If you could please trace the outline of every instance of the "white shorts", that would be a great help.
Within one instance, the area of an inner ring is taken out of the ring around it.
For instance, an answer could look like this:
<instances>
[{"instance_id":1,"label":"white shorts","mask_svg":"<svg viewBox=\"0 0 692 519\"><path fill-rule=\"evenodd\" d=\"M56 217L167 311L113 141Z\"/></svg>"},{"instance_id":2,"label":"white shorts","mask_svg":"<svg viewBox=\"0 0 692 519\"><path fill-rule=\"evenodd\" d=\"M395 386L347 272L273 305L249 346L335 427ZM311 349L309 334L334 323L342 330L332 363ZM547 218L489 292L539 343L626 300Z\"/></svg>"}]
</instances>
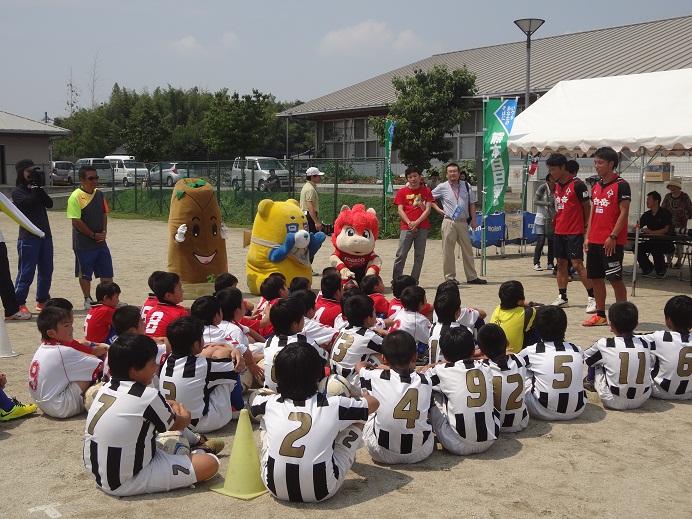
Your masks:
<instances>
[{"instance_id":1,"label":"white shorts","mask_svg":"<svg viewBox=\"0 0 692 519\"><path fill-rule=\"evenodd\" d=\"M651 392L651 396L658 399L679 400L692 400L692 390L680 395L670 393L662 389L659 384L652 380Z\"/></svg>"},{"instance_id":2,"label":"white shorts","mask_svg":"<svg viewBox=\"0 0 692 519\"><path fill-rule=\"evenodd\" d=\"M527 390L525 394L525 403L529 413L530 417L545 421L554 420L559 420L563 421L575 419L583 413L585 406L575 412L567 413L560 413L546 408L540 404L538 400L530 390Z\"/></svg>"},{"instance_id":3,"label":"white shorts","mask_svg":"<svg viewBox=\"0 0 692 519\"><path fill-rule=\"evenodd\" d=\"M436 435L438 440L446 450L454 454L461 455L468 455L482 453L492 446L496 440L494 439L481 442L471 441L461 437L449 422L446 415L439 409L436 401L430 408L429 412L430 422Z\"/></svg>"},{"instance_id":4,"label":"white shorts","mask_svg":"<svg viewBox=\"0 0 692 519\"><path fill-rule=\"evenodd\" d=\"M76 382L70 382L62 392L49 400L45 401L35 401L43 413L54 418L68 418L79 414L85 411L84 400L81 389Z\"/></svg>"},{"instance_id":5,"label":"white shorts","mask_svg":"<svg viewBox=\"0 0 692 519\"><path fill-rule=\"evenodd\" d=\"M408 464L417 463L429 457L433 451L434 445L434 438L432 434L429 436L427 441L416 451L406 454L401 454L385 448L379 445L376 435L374 433L374 415L371 415L363 430L363 441L366 449L374 461L387 464Z\"/></svg>"},{"instance_id":6,"label":"white shorts","mask_svg":"<svg viewBox=\"0 0 692 519\"><path fill-rule=\"evenodd\" d=\"M198 433L203 433L215 431L229 423L232 418L232 409L230 397L234 385L225 384L214 387L209 397L209 406L207 414L200 418L196 425L189 428Z\"/></svg>"},{"instance_id":7,"label":"white shorts","mask_svg":"<svg viewBox=\"0 0 692 519\"><path fill-rule=\"evenodd\" d=\"M645 394L635 399L628 399L625 397L613 395L606 382L605 372L604 372L603 368L597 368L594 381L594 385L604 407L616 410L625 410L638 408L650 397L651 391L646 392Z\"/></svg>"},{"instance_id":8,"label":"white shorts","mask_svg":"<svg viewBox=\"0 0 692 519\"><path fill-rule=\"evenodd\" d=\"M196 476L190 456L184 455L171 455L159 449L155 449L154 456L149 464L145 467L135 476L126 481L117 489L113 491L101 488L106 493L117 496L131 496L143 494L167 491L172 489L188 487L196 482Z\"/></svg>"},{"instance_id":9,"label":"white shorts","mask_svg":"<svg viewBox=\"0 0 692 519\"><path fill-rule=\"evenodd\" d=\"M250 350L253 355L259 354L263 354L264 352L265 343L261 342L250 343L249 348Z\"/></svg>"}]
</instances>

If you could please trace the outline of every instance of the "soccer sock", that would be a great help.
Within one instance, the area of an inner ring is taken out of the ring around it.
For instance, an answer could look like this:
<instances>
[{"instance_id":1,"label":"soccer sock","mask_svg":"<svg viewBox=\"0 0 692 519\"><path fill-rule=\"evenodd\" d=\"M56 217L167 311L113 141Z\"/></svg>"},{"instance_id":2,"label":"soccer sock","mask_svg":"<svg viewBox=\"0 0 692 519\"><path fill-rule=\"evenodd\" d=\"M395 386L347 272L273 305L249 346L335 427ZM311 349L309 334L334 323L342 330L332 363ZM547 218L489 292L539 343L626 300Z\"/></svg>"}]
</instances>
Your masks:
<instances>
[{"instance_id":1,"label":"soccer sock","mask_svg":"<svg viewBox=\"0 0 692 519\"><path fill-rule=\"evenodd\" d=\"M566 301L568 300L567 295L567 290L565 287L564 289L560 288L559 290L559 294L562 299Z\"/></svg>"},{"instance_id":2,"label":"soccer sock","mask_svg":"<svg viewBox=\"0 0 692 519\"><path fill-rule=\"evenodd\" d=\"M587 293L588 297L594 298L594 291L592 287L591 289L587 289Z\"/></svg>"},{"instance_id":3,"label":"soccer sock","mask_svg":"<svg viewBox=\"0 0 692 519\"><path fill-rule=\"evenodd\" d=\"M595 367L588 367L587 371L587 375L586 380L589 381L593 382L595 379Z\"/></svg>"},{"instance_id":4,"label":"soccer sock","mask_svg":"<svg viewBox=\"0 0 692 519\"><path fill-rule=\"evenodd\" d=\"M199 442L199 436L191 430L190 429L186 427L181 432L183 435L188 441L190 445L193 445Z\"/></svg>"},{"instance_id":5,"label":"soccer sock","mask_svg":"<svg viewBox=\"0 0 692 519\"><path fill-rule=\"evenodd\" d=\"M12 410L15 404L14 404L13 400L8 397L2 389L0 389L0 407L3 411L8 412Z\"/></svg>"},{"instance_id":6,"label":"soccer sock","mask_svg":"<svg viewBox=\"0 0 692 519\"><path fill-rule=\"evenodd\" d=\"M242 396L243 390L242 384L238 380L231 394L231 404L234 411L238 411L242 410L245 406L244 401Z\"/></svg>"},{"instance_id":7,"label":"soccer sock","mask_svg":"<svg viewBox=\"0 0 692 519\"><path fill-rule=\"evenodd\" d=\"M602 318L606 318L606 314L605 310L601 311L597 310L597 315Z\"/></svg>"}]
</instances>

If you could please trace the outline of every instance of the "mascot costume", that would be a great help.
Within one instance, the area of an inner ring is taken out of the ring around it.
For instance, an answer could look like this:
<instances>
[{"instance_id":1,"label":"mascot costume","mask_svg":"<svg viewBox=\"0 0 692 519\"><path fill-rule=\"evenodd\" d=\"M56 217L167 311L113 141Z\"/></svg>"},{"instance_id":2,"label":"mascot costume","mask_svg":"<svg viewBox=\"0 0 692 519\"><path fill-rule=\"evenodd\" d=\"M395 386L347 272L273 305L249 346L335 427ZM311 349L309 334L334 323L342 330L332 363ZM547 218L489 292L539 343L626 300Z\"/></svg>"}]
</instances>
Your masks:
<instances>
[{"instance_id":1,"label":"mascot costume","mask_svg":"<svg viewBox=\"0 0 692 519\"><path fill-rule=\"evenodd\" d=\"M180 277L187 297L193 298L214 293L214 280L222 273L227 272L226 228L221 219L220 208L211 185L203 180L186 178L176 182L171 200L169 218L168 271L177 273Z\"/></svg>"},{"instance_id":2,"label":"mascot costume","mask_svg":"<svg viewBox=\"0 0 692 519\"><path fill-rule=\"evenodd\" d=\"M335 222L332 242L335 248L334 252L330 259L331 263L339 272L343 280L354 279L359 285L365 275L380 274L381 259L374 251L375 243L377 239L379 223L374 209L370 208L366 210L364 204L355 204L351 210L348 206L343 206L340 213Z\"/></svg>"},{"instance_id":3,"label":"mascot costume","mask_svg":"<svg viewBox=\"0 0 692 519\"><path fill-rule=\"evenodd\" d=\"M317 252L327 237L323 232L309 233L307 219L296 200L292 199L282 202L265 199L259 203L252 230L246 262L247 284L251 294L259 295L262 282L273 272L279 272L285 275L287 287L295 277L312 278L312 268L309 257Z\"/></svg>"}]
</instances>

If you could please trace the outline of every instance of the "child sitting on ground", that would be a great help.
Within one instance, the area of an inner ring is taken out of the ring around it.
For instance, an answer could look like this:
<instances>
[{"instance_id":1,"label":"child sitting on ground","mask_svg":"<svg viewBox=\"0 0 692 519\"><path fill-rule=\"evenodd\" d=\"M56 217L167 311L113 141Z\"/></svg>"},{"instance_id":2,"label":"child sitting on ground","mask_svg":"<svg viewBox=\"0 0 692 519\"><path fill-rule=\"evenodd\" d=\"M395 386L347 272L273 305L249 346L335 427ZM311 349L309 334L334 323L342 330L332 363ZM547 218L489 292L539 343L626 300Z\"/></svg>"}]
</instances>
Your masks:
<instances>
[{"instance_id":1,"label":"child sitting on ground","mask_svg":"<svg viewBox=\"0 0 692 519\"><path fill-rule=\"evenodd\" d=\"M390 302L384 297L385 287L380 275L365 275L360 284L361 290L373 300L375 304L375 308L376 316L382 318L388 317Z\"/></svg>"},{"instance_id":2,"label":"child sitting on ground","mask_svg":"<svg viewBox=\"0 0 692 519\"><path fill-rule=\"evenodd\" d=\"M148 312L146 323L145 334L150 337L166 337L166 333L168 325L177 318L189 315L189 311L180 305L184 298L183 288L178 274L170 272L160 273L154 280L153 285L154 292L158 300L157 304Z\"/></svg>"},{"instance_id":3,"label":"child sitting on ground","mask_svg":"<svg viewBox=\"0 0 692 519\"><path fill-rule=\"evenodd\" d=\"M523 361L513 354L507 354L508 342L503 329L499 326L489 322L478 331L478 343L482 353L488 358L482 362L489 367L493 377L493 391L494 407L499 413L501 432L517 432L527 428L529 421L529 414L524 399L526 370Z\"/></svg>"},{"instance_id":4,"label":"child sitting on ground","mask_svg":"<svg viewBox=\"0 0 692 519\"><path fill-rule=\"evenodd\" d=\"M148 314L151 309L158 304L158 299L155 295L153 285L156 278L160 275L167 273L164 271L154 271L149 277L147 282L150 289L147 300L144 303L141 308L141 313L142 319L146 322Z\"/></svg>"},{"instance_id":5,"label":"child sitting on ground","mask_svg":"<svg viewBox=\"0 0 692 519\"><path fill-rule=\"evenodd\" d=\"M337 329L322 324L314 319L316 299L316 294L310 290L303 289L291 293L290 297L297 298L304 304L305 308L303 334L307 337L309 341L313 341L325 350L331 350L333 342L339 332Z\"/></svg>"},{"instance_id":6,"label":"child sitting on ground","mask_svg":"<svg viewBox=\"0 0 692 519\"><path fill-rule=\"evenodd\" d=\"M274 371L281 390L279 394L260 394L253 400L252 415L261 416L262 443L261 475L266 488L278 499L299 502L314 502L326 500L334 495L342 485L355 459L356 452L360 444L361 430L370 413L378 408L378 400L368 395L358 398L324 395L317 392L317 382L323 377L322 360L312 347L301 341L285 347L276 357ZM299 430L300 442L296 435L296 420L302 425Z\"/></svg>"},{"instance_id":7,"label":"child sitting on ground","mask_svg":"<svg viewBox=\"0 0 692 519\"><path fill-rule=\"evenodd\" d=\"M260 286L260 291L264 302L261 301L258 305L258 311L262 312L262 319L261 317L259 332L262 337L268 338L275 333L271 321L270 315L272 306L279 300L288 296L288 291L286 284L285 276L272 274L265 279Z\"/></svg>"},{"instance_id":8,"label":"child sitting on ground","mask_svg":"<svg viewBox=\"0 0 692 519\"><path fill-rule=\"evenodd\" d=\"M415 278L409 275L400 275L397 279L393 280L391 284L393 296L390 302L387 317L391 317L403 308L400 299L402 291L409 286L415 286L418 284Z\"/></svg>"},{"instance_id":9,"label":"child sitting on ground","mask_svg":"<svg viewBox=\"0 0 692 519\"><path fill-rule=\"evenodd\" d=\"M339 274L335 273L324 275L321 280L321 292L322 298L318 297L316 304L316 312L314 318L324 325L334 327L336 317L342 312L340 302L343 292L342 280Z\"/></svg>"},{"instance_id":10,"label":"child sitting on ground","mask_svg":"<svg viewBox=\"0 0 692 519\"><path fill-rule=\"evenodd\" d=\"M226 288L237 288L238 281L237 277L232 274L228 273L222 273L216 278L214 288L215 286L215 290L212 295L216 296L218 292ZM244 301L248 314L252 315L254 309L254 305L248 301Z\"/></svg>"},{"instance_id":11,"label":"child sitting on ground","mask_svg":"<svg viewBox=\"0 0 692 519\"><path fill-rule=\"evenodd\" d=\"M0 422L6 422L11 420L20 418L35 412L37 408L37 404L23 404L15 398L11 398L6 395L5 391L7 380L5 373L0 372Z\"/></svg>"},{"instance_id":12,"label":"child sitting on ground","mask_svg":"<svg viewBox=\"0 0 692 519\"><path fill-rule=\"evenodd\" d=\"M419 357L419 364L428 364L427 354L431 323L422 313L425 309L427 305L425 290L419 286L412 286L404 289L401 295L401 301L404 308L394 316L394 323L389 329L390 331L397 330L401 330L408 333L413 337L417 344L417 350Z\"/></svg>"},{"instance_id":13,"label":"child sitting on ground","mask_svg":"<svg viewBox=\"0 0 692 519\"><path fill-rule=\"evenodd\" d=\"M107 353L108 345L103 343L97 343L83 339L82 340L74 339L67 345L79 351L91 355L102 357ZM69 312L70 321L74 326L74 319L73 306L71 302L64 298L51 298L44 303L44 308L51 307L61 308Z\"/></svg>"},{"instance_id":14,"label":"child sitting on ground","mask_svg":"<svg viewBox=\"0 0 692 519\"><path fill-rule=\"evenodd\" d=\"M434 366L425 373L433 388L434 403L430 410L430 421L438 440L446 450L458 455L464 455L480 453L491 447L498 437L500 424L499 412L494 408L492 370L481 361L472 359L475 348L473 336L465 326L447 329L440 339L440 346L445 362Z\"/></svg>"},{"instance_id":15,"label":"child sitting on ground","mask_svg":"<svg viewBox=\"0 0 692 519\"><path fill-rule=\"evenodd\" d=\"M196 432L208 432L217 430L227 424L232 418L231 393L237 382L239 372L245 367L241 356L237 349L220 346L212 346L204 348L203 332L204 324L194 316L185 316L175 320L170 324L167 336L171 346L171 353L166 360L161 372L159 389L166 398L181 403L191 412L191 429Z\"/></svg>"},{"instance_id":16,"label":"child sitting on ground","mask_svg":"<svg viewBox=\"0 0 692 519\"><path fill-rule=\"evenodd\" d=\"M517 355L523 362L526 368L525 389L525 402L531 417L543 420L570 420L576 418L584 411L586 399L582 384L583 370L583 354L580 347L564 340L567 327L567 315L561 307L551 305L539 308L536 318L536 329L542 338L539 342L524 349Z\"/></svg>"},{"instance_id":17,"label":"child sitting on ground","mask_svg":"<svg viewBox=\"0 0 692 519\"><path fill-rule=\"evenodd\" d=\"M477 331L485 324L484 320L487 316L485 311L477 308L469 307L460 307L460 313L456 320L460 324L465 326L476 335ZM437 286L436 298L444 292L449 292L459 294L459 287L455 280L446 280ZM439 318L434 311L432 320L433 324L437 322Z\"/></svg>"},{"instance_id":18,"label":"child sitting on ground","mask_svg":"<svg viewBox=\"0 0 692 519\"><path fill-rule=\"evenodd\" d=\"M431 327L428 344L428 358L430 363L444 362L444 358L439 347L439 341L442 334L448 329L462 326L458 320L461 313L461 302L458 289L455 291L448 291L438 292L434 302L434 310L437 320Z\"/></svg>"},{"instance_id":19,"label":"child sitting on ground","mask_svg":"<svg viewBox=\"0 0 692 519\"><path fill-rule=\"evenodd\" d=\"M498 292L500 303L493 312L490 321L502 327L509 342L509 348L513 353L517 353L524 347L538 342L539 338L534 331L534 322L536 314L536 308L528 306L525 298L523 285L517 280L503 282Z\"/></svg>"},{"instance_id":20,"label":"child sitting on ground","mask_svg":"<svg viewBox=\"0 0 692 519\"><path fill-rule=\"evenodd\" d=\"M290 283L289 288L289 295L299 290L311 290L311 279L304 277L294 277Z\"/></svg>"},{"instance_id":21,"label":"child sitting on ground","mask_svg":"<svg viewBox=\"0 0 692 519\"><path fill-rule=\"evenodd\" d=\"M41 334L42 342L32 359L29 372L29 393L43 413L55 418L66 418L77 415L85 410L83 395L92 383L100 379L103 363L98 357L80 352L69 346L73 339L73 328L69 312L59 307L44 307L37 319L37 325Z\"/></svg>"},{"instance_id":22,"label":"child sitting on ground","mask_svg":"<svg viewBox=\"0 0 692 519\"><path fill-rule=\"evenodd\" d=\"M651 396L651 361L648 341L639 336L634 336L633 332L638 324L638 309L632 302L619 301L610 306L608 313L611 330L616 336L600 339L583 353L587 366L595 368L593 383L604 407L619 410L634 409L639 407Z\"/></svg>"},{"instance_id":23,"label":"child sitting on ground","mask_svg":"<svg viewBox=\"0 0 692 519\"><path fill-rule=\"evenodd\" d=\"M121 291L119 286L115 283L111 281L102 281L96 287L95 293L97 302L92 304L85 318L84 325L84 334L86 341L110 344L115 337L115 333L112 328L112 316L118 306Z\"/></svg>"},{"instance_id":24,"label":"child sitting on ground","mask_svg":"<svg viewBox=\"0 0 692 519\"><path fill-rule=\"evenodd\" d=\"M665 325L672 331L658 331L642 337L650 343L652 362L652 396L661 399L687 400L692 399L692 340L690 336L690 331L692 327L692 297L685 295L679 295L669 299L664 308Z\"/></svg>"},{"instance_id":25,"label":"child sitting on ground","mask_svg":"<svg viewBox=\"0 0 692 519\"><path fill-rule=\"evenodd\" d=\"M187 456L169 454L157 448L153 438L155 434L171 430L183 430L190 422L190 413L181 405L173 401L166 402L158 390L148 387L158 369L155 359L157 352L156 345L152 339L141 335L125 333L114 342L109 353L111 366L112 380L99 390L87 417L83 456L85 468L92 474L98 487L106 493L117 496L129 496L188 487L196 482L207 480L217 473L220 464L216 456L197 452Z\"/></svg>"},{"instance_id":26,"label":"child sitting on ground","mask_svg":"<svg viewBox=\"0 0 692 519\"><path fill-rule=\"evenodd\" d=\"M378 411L369 418L363 432L363 438L366 449L375 462L392 464L420 462L430 456L434 447L434 440L428 419L432 390L428 379L415 371L417 355L416 343L411 334L398 330L388 334L383 341L382 348L384 365L377 368L366 362L359 362L355 368L361 379L360 383L362 388L370 392L380 403Z\"/></svg>"}]
</instances>

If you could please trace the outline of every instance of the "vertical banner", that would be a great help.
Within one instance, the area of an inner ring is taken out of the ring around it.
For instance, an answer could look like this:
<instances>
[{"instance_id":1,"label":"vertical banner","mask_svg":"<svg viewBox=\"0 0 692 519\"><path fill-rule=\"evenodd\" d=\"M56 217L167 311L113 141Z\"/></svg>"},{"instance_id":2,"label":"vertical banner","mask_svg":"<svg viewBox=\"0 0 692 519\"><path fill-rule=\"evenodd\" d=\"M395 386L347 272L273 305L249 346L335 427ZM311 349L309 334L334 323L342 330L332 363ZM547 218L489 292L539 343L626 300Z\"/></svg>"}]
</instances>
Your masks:
<instances>
[{"instance_id":1,"label":"vertical banner","mask_svg":"<svg viewBox=\"0 0 692 519\"><path fill-rule=\"evenodd\" d=\"M391 152L394 133L395 121L386 120L385 129L385 163L384 184L385 194L390 196L393 192L391 158Z\"/></svg>"},{"instance_id":2,"label":"vertical banner","mask_svg":"<svg viewBox=\"0 0 692 519\"><path fill-rule=\"evenodd\" d=\"M484 192L483 212L486 216L504 205L504 196L508 182L509 166L509 160L507 148L507 140L513 124L517 106L517 99L507 100L491 99L487 101L486 116L486 125L484 137Z\"/></svg>"}]
</instances>

